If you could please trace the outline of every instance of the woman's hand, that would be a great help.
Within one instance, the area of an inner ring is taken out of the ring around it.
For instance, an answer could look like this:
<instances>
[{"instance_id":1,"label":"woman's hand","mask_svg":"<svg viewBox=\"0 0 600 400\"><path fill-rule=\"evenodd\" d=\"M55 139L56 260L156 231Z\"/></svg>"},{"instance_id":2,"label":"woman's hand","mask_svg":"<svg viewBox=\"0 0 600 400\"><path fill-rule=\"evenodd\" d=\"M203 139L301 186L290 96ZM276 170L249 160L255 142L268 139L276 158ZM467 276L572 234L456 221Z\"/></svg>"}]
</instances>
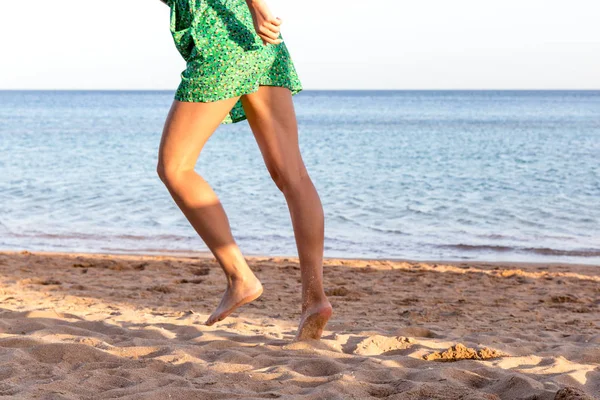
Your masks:
<instances>
[{"instance_id":1,"label":"woman's hand","mask_svg":"<svg viewBox=\"0 0 600 400\"><path fill-rule=\"evenodd\" d=\"M275 44L280 44L283 40L279 39L280 25L282 23L281 19L273 16L264 0L245 0L251 13L255 29L257 33L263 41L264 46L268 43Z\"/></svg>"}]
</instances>

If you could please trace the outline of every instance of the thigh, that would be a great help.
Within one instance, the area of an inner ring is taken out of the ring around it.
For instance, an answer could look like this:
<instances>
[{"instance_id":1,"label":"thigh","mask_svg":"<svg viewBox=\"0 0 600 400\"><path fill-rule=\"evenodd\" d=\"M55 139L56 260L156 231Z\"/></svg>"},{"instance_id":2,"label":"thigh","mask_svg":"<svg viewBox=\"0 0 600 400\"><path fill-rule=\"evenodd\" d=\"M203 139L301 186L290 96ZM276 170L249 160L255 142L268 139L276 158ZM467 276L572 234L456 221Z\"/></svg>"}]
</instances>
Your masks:
<instances>
[{"instance_id":1,"label":"thigh","mask_svg":"<svg viewBox=\"0 0 600 400\"><path fill-rule=\"evenodd\" d=\"M237 96L230 98L213 102L185 102L174 100L169 112L164 126L159 148L159 163L163 168L174 169L193 169L204 145L239 98Z\"/></svg>"},{"instance_id":2,"label":"thigh","mask_svg":"<svg viewBox=\"0 0 600 400\"><path fill-rule=\"evenodd\" d=\"M293 175L305 174L305 168L299 149L297 120L290 90L284 87L260 85L258 91L247 95L243 95L241 100L250 126L261 152L268 170L274 179L281 178L282 173L287 178Z\"/></svg>"}]
</instances>

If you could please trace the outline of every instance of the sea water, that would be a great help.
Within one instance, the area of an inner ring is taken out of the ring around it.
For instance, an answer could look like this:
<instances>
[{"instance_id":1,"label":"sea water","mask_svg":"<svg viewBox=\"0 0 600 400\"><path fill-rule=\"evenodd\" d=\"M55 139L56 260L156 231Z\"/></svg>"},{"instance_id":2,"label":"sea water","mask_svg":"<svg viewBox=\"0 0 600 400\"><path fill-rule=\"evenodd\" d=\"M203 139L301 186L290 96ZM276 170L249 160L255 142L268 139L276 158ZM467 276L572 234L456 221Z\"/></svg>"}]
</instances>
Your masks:
<instances>
[{"instance_id":1,"label":"sea water","mask_svg":"<svg viewBox=\"0 0 600 400\"><path fill-rule=\"evenodd\" d=\"M320 196L325 214L325 257L398 258L420 260L468 260L600 263L600 91L314 91L306 90L294 96L302 156ZM164 122L173 98L173 91L0 91L0 249L128 253L155 252L207 252L207 248L180 211L156 173L157 153ZM195 168L216 191L227 213L235 239L245 255L298 255L286 201L271 179L247 121L219 127L206 144Z\"/></svg>"}]
</instances>

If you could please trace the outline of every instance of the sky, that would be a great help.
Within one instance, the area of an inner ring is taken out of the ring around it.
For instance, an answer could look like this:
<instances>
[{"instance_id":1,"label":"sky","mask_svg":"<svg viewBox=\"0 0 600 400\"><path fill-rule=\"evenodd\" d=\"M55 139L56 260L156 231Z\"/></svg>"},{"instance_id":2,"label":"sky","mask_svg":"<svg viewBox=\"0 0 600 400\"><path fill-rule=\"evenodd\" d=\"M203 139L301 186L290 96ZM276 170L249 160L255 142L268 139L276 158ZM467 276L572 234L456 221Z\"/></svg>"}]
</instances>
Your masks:
<instances>
[{"instance_id":1,"label":"sky","mask_svg":"<svg viewBox=\"0 0 600 400\"><path fill-rule=\"evenodd\" d=\"M414 1L390 0L266 0L272 12L282 19L281 32L303 85L305 89L600 89L600 2L596 0L426 0ZM175 49L169 29L169 8L159 0L30 0L3 2L0 14L0 89L156 89L175 90L186 63Z\"/></svg>"}]
</instances>

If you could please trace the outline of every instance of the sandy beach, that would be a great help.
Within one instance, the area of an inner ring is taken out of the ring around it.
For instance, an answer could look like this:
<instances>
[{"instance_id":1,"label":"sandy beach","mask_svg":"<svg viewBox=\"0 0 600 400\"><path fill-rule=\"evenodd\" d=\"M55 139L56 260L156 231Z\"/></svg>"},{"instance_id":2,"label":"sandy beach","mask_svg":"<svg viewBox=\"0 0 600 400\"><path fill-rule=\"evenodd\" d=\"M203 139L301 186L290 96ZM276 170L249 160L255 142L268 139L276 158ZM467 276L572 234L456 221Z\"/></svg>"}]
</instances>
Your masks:
<instances>
[{"instance_id":1,"label":"sandy beach","mask_svg":"<svg viewBox=\"0 0 600 400\"><path fill-rule=\"evenodd\" d=\"M297 257L246 257L250 266L265 286L263 296L210 327L203 324L220 300L226 285L224 275L212 256L123 255L0 251L1 286L0 345L0 395L13 399L301 399L594 399L600 394L600 266L546 264L418 262L375 260L325 259L324 270L325 286L334 310L321 341L292 342L300 314L300 271Z\"/></svg>"}]
</instances>

